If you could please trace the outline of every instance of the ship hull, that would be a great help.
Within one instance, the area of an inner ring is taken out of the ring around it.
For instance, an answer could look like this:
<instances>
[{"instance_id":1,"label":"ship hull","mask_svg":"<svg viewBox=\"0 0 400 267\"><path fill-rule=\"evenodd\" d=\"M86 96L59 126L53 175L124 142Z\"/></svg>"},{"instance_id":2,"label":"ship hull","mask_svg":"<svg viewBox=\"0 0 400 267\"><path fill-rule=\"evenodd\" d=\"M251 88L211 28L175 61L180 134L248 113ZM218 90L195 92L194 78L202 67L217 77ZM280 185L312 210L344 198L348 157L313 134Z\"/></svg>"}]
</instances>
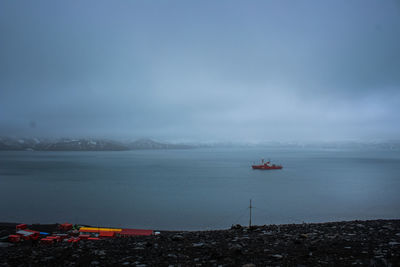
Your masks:
<instances>
[{"instance_id":1,"label":"ship hull","mask_svg":"<svg viewBox=\"0 0 400 267\"><path fill-rule=\"evenodd\" d=\"M252 165L253 170L254 169L267 170L282 169L282 166L276 166L278 165L274 166L258 165Z\"/></svg>"}]
</instances>

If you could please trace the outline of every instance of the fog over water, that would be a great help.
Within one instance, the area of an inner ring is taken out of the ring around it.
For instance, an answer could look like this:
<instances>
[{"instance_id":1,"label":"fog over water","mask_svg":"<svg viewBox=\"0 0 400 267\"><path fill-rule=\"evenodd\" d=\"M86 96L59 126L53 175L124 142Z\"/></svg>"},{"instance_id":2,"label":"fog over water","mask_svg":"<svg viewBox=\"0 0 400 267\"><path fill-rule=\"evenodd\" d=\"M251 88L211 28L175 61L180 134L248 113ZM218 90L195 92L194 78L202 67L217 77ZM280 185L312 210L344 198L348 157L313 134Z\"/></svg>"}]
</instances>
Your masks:
<instances>
[{"instance_id":1,"label":"fog over water","mask_svg":"<svg viewBox=\"0 0 400 267\"><path fill-rule=\"evenodd\" d=\"M148 137L169 141L183 141L354 140L398 139L400 130L400 3L394 0L380 1L353 1L43 1L0 1L0 136L140 138Z\"/></svg>"}]
</instances>

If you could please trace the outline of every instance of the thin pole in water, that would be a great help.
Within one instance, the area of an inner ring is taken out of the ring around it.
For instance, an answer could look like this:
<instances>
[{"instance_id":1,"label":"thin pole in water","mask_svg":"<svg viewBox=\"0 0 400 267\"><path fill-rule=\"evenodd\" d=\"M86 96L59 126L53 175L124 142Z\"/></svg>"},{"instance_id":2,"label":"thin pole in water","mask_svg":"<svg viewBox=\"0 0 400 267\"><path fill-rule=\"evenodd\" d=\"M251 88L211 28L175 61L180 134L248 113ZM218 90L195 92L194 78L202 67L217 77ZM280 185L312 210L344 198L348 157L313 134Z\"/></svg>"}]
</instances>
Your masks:
<instances>
[{"instance_id":1,"label":"thin pole in water","mask_svg":"<svg viewBox=\"0 0 400 267\"><path fill-rule=\"evenodd\" d=\"M252 201L250 198L250 203L249 210L250 214L249 219L249 228L251 228L251 224L252 210Z\"/></svg>"}]
</instances>

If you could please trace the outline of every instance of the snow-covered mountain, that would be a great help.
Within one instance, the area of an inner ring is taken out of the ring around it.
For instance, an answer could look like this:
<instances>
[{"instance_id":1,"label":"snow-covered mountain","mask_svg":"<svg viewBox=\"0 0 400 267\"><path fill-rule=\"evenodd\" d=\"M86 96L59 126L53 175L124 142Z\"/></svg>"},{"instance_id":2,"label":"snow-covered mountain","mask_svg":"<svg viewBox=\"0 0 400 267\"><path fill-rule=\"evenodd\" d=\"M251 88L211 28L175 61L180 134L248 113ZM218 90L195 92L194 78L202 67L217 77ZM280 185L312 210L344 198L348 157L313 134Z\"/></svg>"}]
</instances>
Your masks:
<instances>
[{"instance_id":1,"label":"snow-covered mountain","mask_svg":"<svg viewBox=\"0 0 400 267\"><path fill-rule=\"evenodd\" d=\"M31 138L14 138L4 137L0 139L0 150L24 150L47 151L117 151L143 149L181 149L192 148L189 146L185 145L161 143L148 139L141 139L134 142L126 143L108 140L98 139L62 139L54 140Z\"/></svg>"},{"instance_id":2,"label":"snow-covered mountain","mask_svg":"<svg viewBox=\"0 0 400 267\"><path fill-rule=\"evenodd\" d=\"M154 141L150 139L140 139L135 141L128 144L128 147L133 150L138 149L185 149L192 148L192 146L180 144L176 144L162 143Z\"/></svg>"},{"instance_id":3,"label":"snow-covered mountain","mask_svg":"<svg viewBox=\"0 0 400 267\"><path fill-rule=\"evenodd\" d=\"M27 150L50 151L107 151L107 150L111 151L128 150L128 148L122 144L118 142L105 140L81 139L66 139L52 140L32 138L22 138L18 139L10 138L0 138L0 150Z\"/></svg>"}]
</instances>

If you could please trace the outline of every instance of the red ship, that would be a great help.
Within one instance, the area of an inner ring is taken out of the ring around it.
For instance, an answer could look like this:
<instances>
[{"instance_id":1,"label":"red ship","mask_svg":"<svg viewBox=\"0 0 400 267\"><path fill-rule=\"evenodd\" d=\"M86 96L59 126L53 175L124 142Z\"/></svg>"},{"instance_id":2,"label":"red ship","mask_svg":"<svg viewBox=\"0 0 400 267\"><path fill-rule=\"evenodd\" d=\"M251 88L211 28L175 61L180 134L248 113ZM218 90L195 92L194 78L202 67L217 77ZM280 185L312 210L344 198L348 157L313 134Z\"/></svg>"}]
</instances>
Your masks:
<instances>
[{"instance_id":1,"label":"red ship","mask_svg":"<svg viewBox=\"0 0 400 267\"><path fill-rule=\"evenodd\" d=\"M252 168L255 169L266 170L277 169L281 169L284 168L280 165L271 164L270 161L268 161L264 163L264 159L262 159L262 164L260 165L252 165Z\"/></svg>"}]
</instances>

